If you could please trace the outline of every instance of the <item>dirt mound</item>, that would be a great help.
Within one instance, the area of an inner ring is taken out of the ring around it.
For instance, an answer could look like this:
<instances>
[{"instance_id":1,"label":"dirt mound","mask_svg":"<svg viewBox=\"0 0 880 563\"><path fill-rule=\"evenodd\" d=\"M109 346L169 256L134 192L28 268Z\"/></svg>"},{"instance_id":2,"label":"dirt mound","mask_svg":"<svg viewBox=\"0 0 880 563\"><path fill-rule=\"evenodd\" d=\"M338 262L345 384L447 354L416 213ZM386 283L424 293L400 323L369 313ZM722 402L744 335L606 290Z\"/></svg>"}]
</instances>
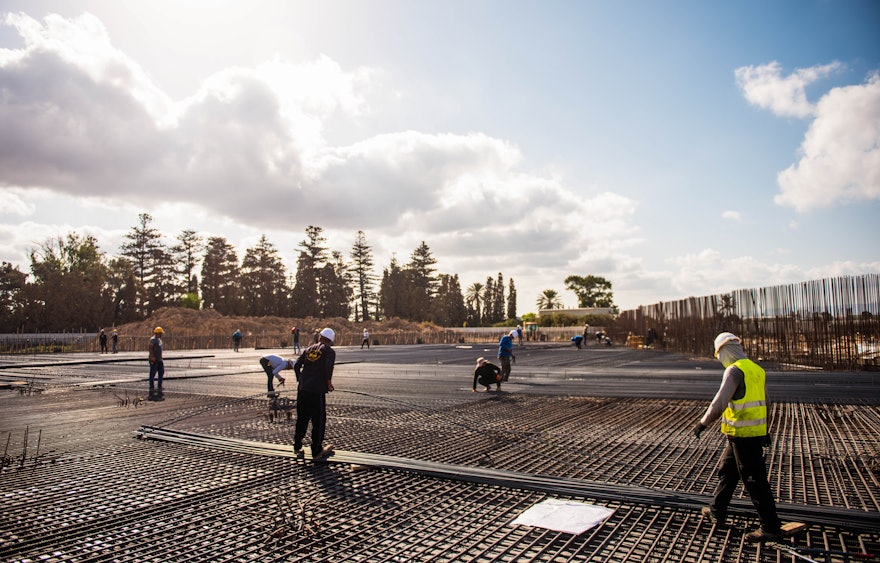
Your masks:
<instances>
[{"instance_id":1,"label":"dirt mound","mask_svg":"<svg viewBox=\"0 0 880 563\"><path fill-rule=\"evenodd\" d=\"M416 323L397 318L384 321L372 321L356 323L339 317L320 319L311 317L299 318L290 318L273 316L259 317L224 316L214 310L198 310L168 307L157 310L149 319L116 327L120 335L138 336L151 334L156 326L161 326L167 333L177 335L232 334L236 329L245 334L289 333L290 329L295 326L299 327L303 338L307 338L315 331L327 326L337 331L360 332L365 328L374 333L380 332L440 330L437 326L430 323Z\"/></svg>"}]
</instances>

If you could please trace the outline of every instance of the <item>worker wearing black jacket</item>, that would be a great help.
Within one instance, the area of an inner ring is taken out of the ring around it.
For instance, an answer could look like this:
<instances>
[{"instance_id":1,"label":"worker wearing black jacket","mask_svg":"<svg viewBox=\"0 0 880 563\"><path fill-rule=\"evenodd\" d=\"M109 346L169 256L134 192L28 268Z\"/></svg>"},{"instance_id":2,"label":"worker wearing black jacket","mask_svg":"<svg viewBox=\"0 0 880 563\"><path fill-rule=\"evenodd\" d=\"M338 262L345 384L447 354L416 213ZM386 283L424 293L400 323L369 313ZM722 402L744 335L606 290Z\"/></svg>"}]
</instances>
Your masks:
<instances>
[{"instance_id":1,"label":"worker wearing black jacket","mask_svg":"<svg viewBox=\"0 0 880 563\"><path fill-rule=\"evenodd\" d=\"M477 359L477 365L474 371L473 392L476 392L476 387L478 382L486 387L486 391L490 391L492 383L496 385L496 391L500 391L501 373L501 368L482 357Z\"/></svg>"},{"instance_id":2,"label":"worker wearing black jacket","mask_svg":"<svg viewBox=\"0 0 880 563\"><path fill-rule=\"evenodd\" d=\"M335 338L334 330L325 327L318 335L318 342L305 349L295 363L293 368L298 382L297 399L297 418L294 439L294 447L298 457L302 457L302 444L310 422L312 426L311 439L312 460L317 461L332 455L332 447L323 447L326 427L326 393L334 391L332 380L336 354L331 346Z\"/></svg>"}]
</instances>

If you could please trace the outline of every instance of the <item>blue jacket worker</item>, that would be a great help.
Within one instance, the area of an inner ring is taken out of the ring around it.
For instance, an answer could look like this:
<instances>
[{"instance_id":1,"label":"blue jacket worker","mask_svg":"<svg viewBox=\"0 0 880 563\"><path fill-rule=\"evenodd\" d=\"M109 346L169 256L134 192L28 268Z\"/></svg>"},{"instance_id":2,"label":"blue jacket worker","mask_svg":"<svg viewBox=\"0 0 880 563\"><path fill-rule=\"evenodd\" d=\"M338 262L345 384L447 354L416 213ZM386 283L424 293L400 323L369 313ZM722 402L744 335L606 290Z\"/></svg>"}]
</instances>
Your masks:
<instances>
[{"instance_id":1,"label":"blue jacket worker","mask_svg":"<svg viewBox=\"0 0 880 563\"><path fill-rule=\"evenodd\" d=\"M502 381L504 382L508 381L511 370L511 360L515 361L515 357L513 353L513 339L516 335L516 331L514 330L509 333L502 336L499 342L498 355L501 366Z\"/></svg>"}]
</instances>

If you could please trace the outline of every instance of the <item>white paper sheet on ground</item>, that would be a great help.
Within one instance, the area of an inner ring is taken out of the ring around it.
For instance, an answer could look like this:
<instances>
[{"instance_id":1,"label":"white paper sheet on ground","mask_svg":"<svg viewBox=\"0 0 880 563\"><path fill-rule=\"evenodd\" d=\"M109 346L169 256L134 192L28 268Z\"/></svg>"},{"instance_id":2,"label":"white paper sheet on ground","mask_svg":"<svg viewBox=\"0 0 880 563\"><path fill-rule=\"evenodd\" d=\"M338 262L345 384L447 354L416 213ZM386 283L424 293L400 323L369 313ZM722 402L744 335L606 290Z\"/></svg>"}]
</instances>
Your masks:
<instances>
[{"instance_id":1,"label":"white paper sheet on ground","mask_svg":"<svg viewBox=\"0 0 880 563\"><path fill-rule=\"evenodd\" d=\"M534 526L578 535L596 526L613 514L614 510L603 507L575 501L568 501L556 499L547 499L529 508L513 521L510 525L521 525Z\"/></svg>"}]
</instances>

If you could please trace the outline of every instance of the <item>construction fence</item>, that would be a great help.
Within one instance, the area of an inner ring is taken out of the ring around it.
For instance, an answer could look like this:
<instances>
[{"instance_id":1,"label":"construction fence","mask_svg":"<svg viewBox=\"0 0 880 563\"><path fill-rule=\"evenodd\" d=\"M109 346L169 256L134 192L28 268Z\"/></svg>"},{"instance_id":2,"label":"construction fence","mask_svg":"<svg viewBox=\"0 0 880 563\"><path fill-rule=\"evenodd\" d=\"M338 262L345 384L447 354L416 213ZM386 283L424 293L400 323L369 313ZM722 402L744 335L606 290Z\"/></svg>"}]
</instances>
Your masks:
<instances>
[{"instance_id":1,"label":"construction fence","mask_svg":"<svg viewBox=\"0 0 880 563\"><path fill-rule=\"evenodd\" d=\"M741 337L746 351L752 358L777 365L780 369L809 367L831 370L877 370L880 353L880 273L858 276L832 278L757 289L743 289L729 293L654 304L622 312L611 331L616 341L627 342L634 347L648 347L700 357L712 357L713 341L718 332L729 331Z\"/></svg>"}]
</instances>

